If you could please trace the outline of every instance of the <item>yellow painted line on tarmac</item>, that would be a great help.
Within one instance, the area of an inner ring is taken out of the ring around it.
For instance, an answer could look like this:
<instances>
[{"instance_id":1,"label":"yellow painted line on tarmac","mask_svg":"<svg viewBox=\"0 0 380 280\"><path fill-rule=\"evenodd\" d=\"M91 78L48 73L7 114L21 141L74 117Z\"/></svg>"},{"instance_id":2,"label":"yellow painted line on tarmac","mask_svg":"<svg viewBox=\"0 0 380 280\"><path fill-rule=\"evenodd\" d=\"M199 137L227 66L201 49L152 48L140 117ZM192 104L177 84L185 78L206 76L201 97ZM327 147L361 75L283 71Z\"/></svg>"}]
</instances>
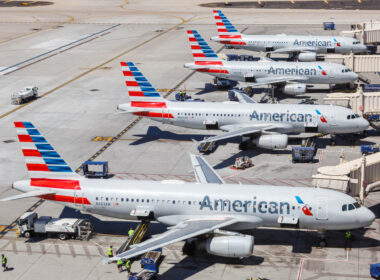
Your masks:
<instances>
[{"instance_id":1,"label":"yellow painted line on tarmac","mask_svg":"<svg viewBox=\"0 0 380 280\"><path fill-rule=\"evenodd\" d=\"M295 4L295 1L293 0L290 1L291 4Z\"/></svg>"},{"instance_id":2,"label":"yellow painted line on tarmac","mask_svg":"<svg viewBox=\"0 0 380 280\"><path fill-rule=\"evenodd\" d=\"M328 0L324 0L324 3L327 4L328 4Z\"/></svg>"},{"instance_id":3,"label":"yellow painted line on tarmac","mask_svg":"<svg viewBox=\"0 0 380 280\"><path fill-rule=\"evenodd\" d=\"M158 93L159 92L168 92L172 89L156 89Z\"/></svg>"}]
</instances>

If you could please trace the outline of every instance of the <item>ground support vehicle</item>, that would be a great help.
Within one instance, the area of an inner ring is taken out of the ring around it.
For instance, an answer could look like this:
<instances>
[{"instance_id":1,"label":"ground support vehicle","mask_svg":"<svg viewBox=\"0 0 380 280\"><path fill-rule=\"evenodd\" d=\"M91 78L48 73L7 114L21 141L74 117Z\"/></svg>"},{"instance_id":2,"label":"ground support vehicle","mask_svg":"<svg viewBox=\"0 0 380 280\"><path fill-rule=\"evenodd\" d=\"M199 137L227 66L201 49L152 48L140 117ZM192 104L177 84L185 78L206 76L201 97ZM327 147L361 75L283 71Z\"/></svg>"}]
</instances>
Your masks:
<instances>
[{"instance_id":1,"label":"ground support vehicle","mask_svg":"<svg viewBox=\"0 0 380 280\"><path fill-rule=\"evenodd\" d=\"M16 233L17 237L24 237L29 238L37 235L41 236L54 235L63 240L70 238L84 239L88 240L93 230L92 225L89 220L84 219L66 218L53 218L49 216L44 216L38 217L38 214L34 212L26 212L17 220Z\"/></svg>"},{"instance_id":2,"label":"ground support vehicle","mask_svg":"<svg viewBox=\"0 0 380 280\"><path fill-rule=\"evenodd\" d=\"M234 165L231 167L234 169L243 169L249 168L253 166L253 164L251 160L248 156L243 156L245 157L240 157L236 158Z\"/></svg>"},{"instance_id":3,"label":"ground support vehicle","mask_svg":"<svg viewBox=\"0 0 380 280\"><path fill-rule=\"evenodd\" d=\"M36 87L25 87L24 89L16 93L12 94L12 104L17 105L19 105L30 101L38 97L38 88Z\"/></svg>"}]
</instances>

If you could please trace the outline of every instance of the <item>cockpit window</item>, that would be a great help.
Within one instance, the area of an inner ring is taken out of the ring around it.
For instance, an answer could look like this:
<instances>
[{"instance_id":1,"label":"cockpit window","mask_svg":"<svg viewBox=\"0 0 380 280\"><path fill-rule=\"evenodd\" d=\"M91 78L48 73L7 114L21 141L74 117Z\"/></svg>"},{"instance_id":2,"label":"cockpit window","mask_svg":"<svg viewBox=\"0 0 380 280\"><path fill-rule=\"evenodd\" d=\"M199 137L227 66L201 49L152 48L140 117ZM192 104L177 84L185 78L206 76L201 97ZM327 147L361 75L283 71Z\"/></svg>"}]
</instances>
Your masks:
<instances>
[{"instance_id":1,"label":"cockpit window","mask_svg":"<svg viewBox=\"0 0 380 280\"><path fill-rule=\"evenodd\" d=\"M342 211L347 211L347 205L345 203L342 207Z\"/></svg>"},{"instance_id":2,"label":"cockpit window","mask_svg":"<svg viewBox=\"0 0 380 280\"><path fill-rule=\"evenodd\" d=\"M347 115L347 119L351 119L351 115Z\"/></svg>"},{"instance_id":3,"label":"cockpit window","mask_svg":"<svg viewBox=\"0 0 380 280\"><path fill-rule=\"evenodd\" d=\"M349 207L348 210L354 210L355 208L353 204L349 204L348 207Z\"/></svg>"},{"instance_id":4,"label":"cockpit window","mask_svg":"<svg viewBox=\"0 0 380 280\"><path fill-rule=\"evenodd\" d=\"M360 44L360 42L358 41L354 42L353 41L353 45Z\"/></svg>"},{"instance_id":5,"label":"cockpit window","mask_svg":"<svg viewBox=\"0 0 380 280\"><path fill-rule=\"evenodd\" d=\"M362 206L357 202L356 202L352 204L356 207L354 208L359 208Z\"/></svg>"},{"instance_id":6,"label":"cockpit window","mask_svg":"<svg viewBox=\"0 0 380 280\"><path fill-rule=\"evenodd\" d=\"M357 114L355 114L355 117L357 118L361 117Z\"/></svg>"}]
</instances>

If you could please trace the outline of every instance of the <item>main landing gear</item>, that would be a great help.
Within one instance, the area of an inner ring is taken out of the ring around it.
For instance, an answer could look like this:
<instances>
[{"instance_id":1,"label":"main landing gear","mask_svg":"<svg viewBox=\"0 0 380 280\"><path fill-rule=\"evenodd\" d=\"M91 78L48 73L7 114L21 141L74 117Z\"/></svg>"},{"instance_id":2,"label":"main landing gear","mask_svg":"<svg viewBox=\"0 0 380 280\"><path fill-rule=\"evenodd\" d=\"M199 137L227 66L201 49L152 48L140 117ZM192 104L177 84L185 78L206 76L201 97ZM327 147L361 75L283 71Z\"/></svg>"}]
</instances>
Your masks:
<instances>
[{"instance_id":1,"label":"main landing gear","mask_svg":"<svg viewBox=\"0 0 380 280\"><path fill-rule=\"evenodd\" d=\"M322 248L326 247L327 244L326 239L325 232L323 230L319 230L318 233L318 239L317 248Z\"/></svg>"}]
</instances>

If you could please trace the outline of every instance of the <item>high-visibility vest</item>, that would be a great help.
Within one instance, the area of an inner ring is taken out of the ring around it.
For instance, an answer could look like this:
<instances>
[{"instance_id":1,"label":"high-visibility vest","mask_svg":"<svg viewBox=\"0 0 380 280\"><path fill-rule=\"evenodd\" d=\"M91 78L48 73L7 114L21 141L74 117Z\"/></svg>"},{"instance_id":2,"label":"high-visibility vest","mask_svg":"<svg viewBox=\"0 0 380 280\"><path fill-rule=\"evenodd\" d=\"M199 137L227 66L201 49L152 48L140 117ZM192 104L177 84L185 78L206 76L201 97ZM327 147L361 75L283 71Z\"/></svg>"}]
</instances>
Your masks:
<instances>
[{"instance_id":1,"label":"high-visibility vest","mask_svg":"<svg viewBox=\"0 0 380 280\"><path fill-rule=\"evenodd\" d=\"M135 235L134 234L134 229L133 231L132 229L128 231L128 235L131 236Z\"/></svg>"},{"instance_id":2,"label":"high-visibility vest","mask_svg":"<svg viewBox=\"0 0 380 280\"><path fill-rule=\"evenodd\" d=\"M2 264L6 264L7 260L5 256L2 258Z\"/></svg>"},{"instance_id":3,"label":"high-visibility vest","mask_svg":"<svg viewBox=\"0 0 380 280\"><path fill-rule=\"evenodd\" d=\"M109 248L108 251L108 255L111 256L113 255L112 248Z\"/></svg>"},{"instance_id":4,"label":"high-visibility vest","mask_svg":"<svg viewBox=\"0 0 380 280\"><path fill-rule=\"evenodd\" d=\"M121 259L120 258L117 262L117 265L122 265L123 264L123 260Z\"/></svg>"},{"instance_id":5,"label":"high-visibility vest","mask_svg":"<svg viewBox=\"0 0 380 280\"><path fill-rule=\"evenodd\" d=\"M350 231L346 231L346 237L347 239L351 238L351 232Z\"/></svg>"},{"instance_id":6,"label":"high-visibility vest","mask_svg":"<svg viewBox=\"0 0 380 280\"><path fill-rule=\"evenodd\" d=\"M126 263L126 268L131 268L131 263L129 259Z\"/></svg>"}]
</instances>

